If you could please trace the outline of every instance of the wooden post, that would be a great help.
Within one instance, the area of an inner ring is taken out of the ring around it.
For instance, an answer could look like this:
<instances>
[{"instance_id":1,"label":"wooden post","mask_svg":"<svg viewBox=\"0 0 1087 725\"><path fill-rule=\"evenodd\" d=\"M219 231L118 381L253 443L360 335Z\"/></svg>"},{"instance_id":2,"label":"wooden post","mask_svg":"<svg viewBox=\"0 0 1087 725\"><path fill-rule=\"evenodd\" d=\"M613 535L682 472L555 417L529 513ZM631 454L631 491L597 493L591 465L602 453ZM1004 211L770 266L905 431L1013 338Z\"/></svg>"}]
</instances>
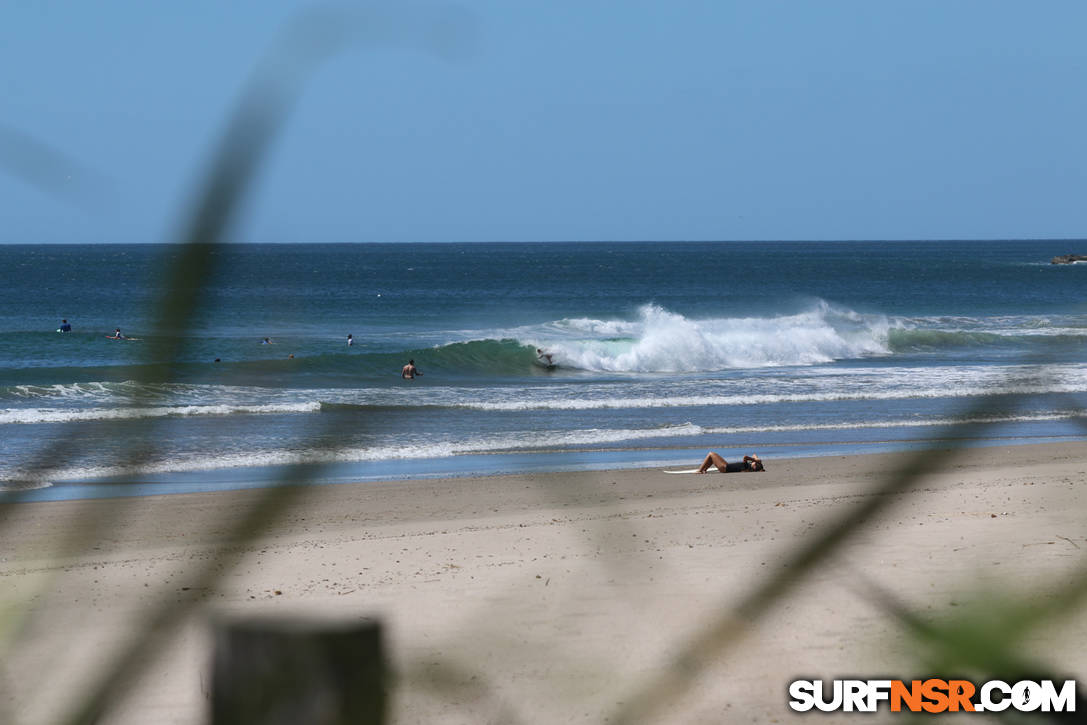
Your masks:
<instances>
[{"instance_id":1,"label":"wooden post","mask_svg":"<svg viewBox=\"0 0 1087 725\"><path fill-rule=\"evenodd\" d=\"M374 621L346 625L323 622L288 622L275 620L228 622L216 626L212 676L211 725L384 725L387 697L386 684L387 670L383 651L380 624Z\"/></svg>"}]
</instances>

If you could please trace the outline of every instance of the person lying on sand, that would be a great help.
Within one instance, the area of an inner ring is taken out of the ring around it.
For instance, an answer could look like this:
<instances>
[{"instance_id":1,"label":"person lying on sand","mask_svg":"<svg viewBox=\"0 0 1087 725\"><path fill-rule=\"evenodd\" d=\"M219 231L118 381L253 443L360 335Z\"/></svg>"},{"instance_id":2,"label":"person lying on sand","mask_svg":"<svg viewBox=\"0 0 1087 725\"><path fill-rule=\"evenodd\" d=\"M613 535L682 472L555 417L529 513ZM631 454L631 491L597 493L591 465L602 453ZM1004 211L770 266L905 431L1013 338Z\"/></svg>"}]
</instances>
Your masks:
<instances>
[{"instance_id":1,"label":"person lying on sand","mask_svg":"<svg viewBox=\"0 0 1087 725\"><path fill-rule=\"evenodd\" d=\"M706 473L709 467L713 464L721 473L742 472L761 472L765 471L762 461L755 454L743 456L743 462L737 462L729 463L721 456L715 452L711 451L707 455L697 472L701 474Z\"/></svg>"}]
</instances>

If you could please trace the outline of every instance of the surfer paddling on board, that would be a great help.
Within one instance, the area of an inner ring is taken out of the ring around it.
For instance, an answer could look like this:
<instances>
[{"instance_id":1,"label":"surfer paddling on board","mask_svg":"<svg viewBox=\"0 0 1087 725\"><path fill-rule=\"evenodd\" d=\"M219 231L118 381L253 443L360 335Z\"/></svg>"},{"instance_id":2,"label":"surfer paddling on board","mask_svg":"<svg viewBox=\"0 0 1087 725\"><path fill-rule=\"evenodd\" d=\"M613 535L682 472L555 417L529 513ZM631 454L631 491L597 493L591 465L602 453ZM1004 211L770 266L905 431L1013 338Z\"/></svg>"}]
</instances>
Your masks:
<instances>
[{"instance_id":1,"label":"surfer paddling on board","mask_svg":"<svg viewBox=\"0 0 1087 725\"><path fill-rule=\"evenodd\" d=\"M417 376L421 376L423 375L415 366L413 358L402 369L402 379L412 379Z\"/></svg>"},{"instance_id":2,"label":"surfer paddling on board","mask_svg":"<svg viewBox=\"0 0 1087 725\"><path fill-rule=\"evenodd\" d=\"M696 473L705 474L711 465L715 466L721 473L742 472L761 472L765 471L762 461L755 454L742 456L744 461L729 463L717 453L710 451Z\"/></svg>"}]
</instances>

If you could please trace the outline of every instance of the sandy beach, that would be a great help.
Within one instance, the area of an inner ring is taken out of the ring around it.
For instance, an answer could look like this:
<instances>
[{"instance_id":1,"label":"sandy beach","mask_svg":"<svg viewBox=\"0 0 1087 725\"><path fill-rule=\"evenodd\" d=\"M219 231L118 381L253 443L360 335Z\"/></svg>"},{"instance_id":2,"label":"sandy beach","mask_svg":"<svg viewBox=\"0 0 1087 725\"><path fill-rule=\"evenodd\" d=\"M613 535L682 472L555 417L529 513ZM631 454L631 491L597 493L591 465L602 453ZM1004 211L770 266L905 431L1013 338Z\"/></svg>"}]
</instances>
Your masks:
<instances>
[{"instance_id":1,"label":"sandy beach","mask_svg":"<svg viewBox=\"0 0 1087 725\"><path fill-rule=\"evenodd\" d=\"M659 677L674 655L852 507L871 502L875 486L911 456L881 455L768 461L765 474L669 475L654 469L339 485L308 488L256 541L237 548L227 543L231 528L263 491L10 505L0 528L0 603L6 608L0 718L14 723L45 723L63 711L65 697L90 682L160 598L197 604L128 697L105 721L119 723L200 723L206 720L211 621L258 616L381 621L398 682L392 705L393 722L602 722ZM787 704L788 682L802 678L948 676L926 670L921 651L868 592L873 583L925 618L957 615L1006 593L1043 605L1087 564L1087 442L973 449L942 453L939 470L911 483L903 494L880 498L882 509L776 603L759 612L738 645L711 653L680 699L656 715L660 722L782 722L796 717ZM1024 635L1022 652L1067 677L1087 676L1082 606L1055 623ZM214 589L199 589L199 575L226 545L238 564L222 567ZM461 683L450 691L434 685L437 675ZM855 721L858 715L838 713L823 722ZM731 458L750 451L720 451Z\"/></svg>"}]
</instances>

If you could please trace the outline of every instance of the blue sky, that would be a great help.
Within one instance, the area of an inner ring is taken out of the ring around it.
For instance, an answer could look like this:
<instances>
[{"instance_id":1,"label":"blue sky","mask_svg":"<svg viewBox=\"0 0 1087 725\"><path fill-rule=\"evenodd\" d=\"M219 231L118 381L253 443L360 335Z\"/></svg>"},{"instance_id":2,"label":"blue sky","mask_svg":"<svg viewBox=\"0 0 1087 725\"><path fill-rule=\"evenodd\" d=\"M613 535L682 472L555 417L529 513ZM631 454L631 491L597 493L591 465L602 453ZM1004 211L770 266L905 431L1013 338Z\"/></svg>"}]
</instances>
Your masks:
<instances>
[{"instance_id":1,"label":"blue sky","mask_svg":"<svg viewBox=\"0 0 1087 725\"><path fill-rule=\"evenodd\" d=\"M1087 4L1079 2L840 2L604 2L479 0L459 6L461 52L450 58L414 43L359 41L318 67L263 164L230 237L233 241L421 241L1030 238L1087 237L1087 42ZM24 133L67 159L47 171L79 194L49 192L14 172L10 158L0 170L0 242L169 242L247 79L278 36L310 3L275 0L193 1L170 4L101 2L4 3L0 8L0 125L10 141Z\"/></svg>"}]
</instances>

